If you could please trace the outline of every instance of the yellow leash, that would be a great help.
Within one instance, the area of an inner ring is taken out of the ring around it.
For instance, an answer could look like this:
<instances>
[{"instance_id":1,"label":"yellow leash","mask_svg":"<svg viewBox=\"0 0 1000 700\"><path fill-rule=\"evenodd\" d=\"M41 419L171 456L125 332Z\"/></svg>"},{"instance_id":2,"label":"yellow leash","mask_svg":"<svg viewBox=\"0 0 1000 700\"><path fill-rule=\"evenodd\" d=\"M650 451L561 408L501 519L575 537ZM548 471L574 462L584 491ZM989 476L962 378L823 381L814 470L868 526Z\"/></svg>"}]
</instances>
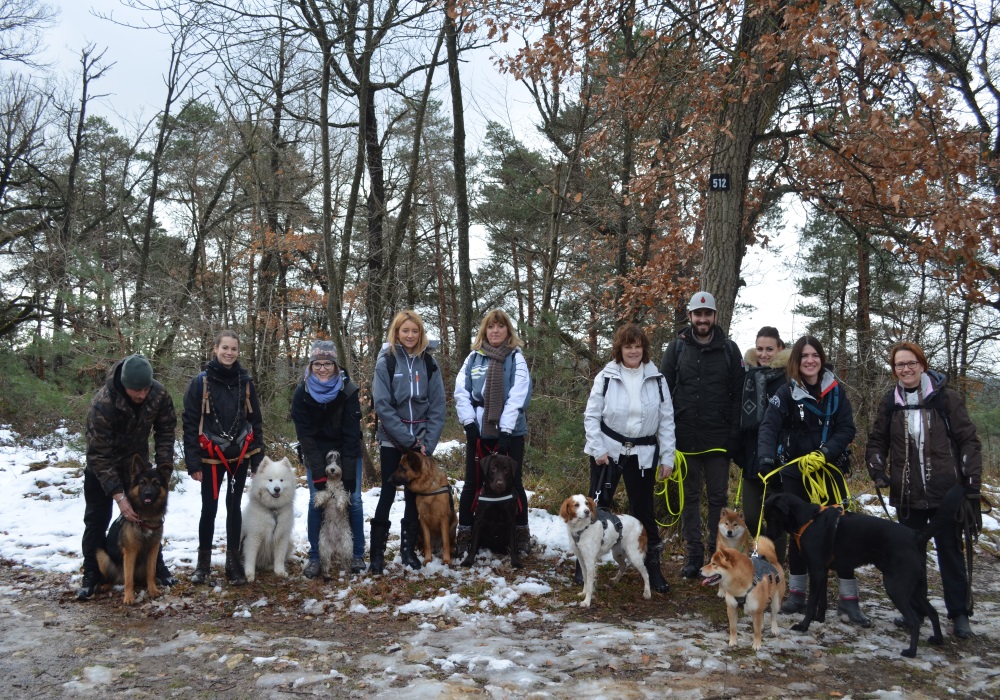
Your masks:
<instances>
[{"instance_id":1,"label":"yellow leash","mask_svg":"<svg viewBox=\"0 0 1000 700\"><path fill-rule=\"evenodd\" d=\"M701 455L716 452L726 452L725 448L714 448L699 452L687 452L675 451L674 468L670 476L664 480L657 478L657 483L663 485L654 487L654 496L663 496L668 514L674 518L670 523L663 523L657 520L657 524L661 527L671 527L679 521L684 507L684 498L683 483L688 473L687 457ZM678 503L676 511L672 508L669 497L668 483L672 481L676 482L678 486Z\"/></svg>"},{"instance_id":2,"label":"yellow leash","mask_svg":"<svg viewBox=\"0 0 1000 700\"><path fill-rule=\"evenodd\" d=\"M835 465L828 463L822 453L817 450L801 457L789 461L785 466L797 464L803 480L803 484L811 502L818 505L839 504L849 504L851 497L846 479L841 471ZM844 492L839 488L843 482ZM832 490L828 488L828 482L832 486Z\"/></svg>"}]
</instances>

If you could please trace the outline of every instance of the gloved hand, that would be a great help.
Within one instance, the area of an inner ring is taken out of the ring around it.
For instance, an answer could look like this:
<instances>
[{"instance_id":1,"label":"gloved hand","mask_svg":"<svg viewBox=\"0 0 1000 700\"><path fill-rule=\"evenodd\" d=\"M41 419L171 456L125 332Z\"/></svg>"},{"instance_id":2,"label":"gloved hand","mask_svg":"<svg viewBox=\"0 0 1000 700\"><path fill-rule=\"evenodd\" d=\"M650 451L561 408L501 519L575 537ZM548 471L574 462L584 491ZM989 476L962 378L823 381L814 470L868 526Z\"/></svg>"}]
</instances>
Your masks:
<instances>
[{"instance_id":1,"label":"gloved hand","mask_svg":"<svg viewBox=\"0 0 1000 700\"><path fill-rule=\"evenodd\" d=\"M821 445L817 451L821 454L828 463L833 463L830 457L830 451L825 445Z\"/></svg>"},{"instance_id":2,"label":"gloved hand","mask_svg":"<svg viewBox=\"0 0 1000 700\"><path fill-rule=\"evenodd\" d=\"M884 470L873 468L869 468L869 474L877 488L887 488L890 484L888 476Z\"/></svg>"},{"instance_id":3,"label":"gloved hand","mask_svg":"<svg viewBox=\"0 0 1000 700\"><path fill-rule=\"evenodd\" d=\"M771 473L775 468L776 464L774 459L770 458L760 458L758 464L758 470L757 477L763 481L767 475Z\"/></svg>"},{"instance_id":4,"label":"gloved hand","mask_svg":"<svg viewBox=\"0 0 1000 700\"><path fill-rule=\"evenodd\" d=\"M967 485L963 487L963 489L966 496L971 499L979 499L981 495L981 491L980 487L971 485Z\"/></svg>"},{"instance_id":5,"label":"gloved hand","mask_svg":"<svg viewBox=\"0 0 1000 700\"><path fill-rule=\"evenodd\" d=\"M473 421L463 426L468 442L473 443L480 438L480 432L476 421Z\"/></svg>"},{"instance_id":6,"label":"gloved hand","mask_svg":"<svg viewBox=\"0 0 1000 700\"><path fill-rule=\"evenodd\" d=\"M499 438L497 448L499 452L506 455L510 453L511 435L509 432L501 432Z\"/></svg>"}]
</instances>

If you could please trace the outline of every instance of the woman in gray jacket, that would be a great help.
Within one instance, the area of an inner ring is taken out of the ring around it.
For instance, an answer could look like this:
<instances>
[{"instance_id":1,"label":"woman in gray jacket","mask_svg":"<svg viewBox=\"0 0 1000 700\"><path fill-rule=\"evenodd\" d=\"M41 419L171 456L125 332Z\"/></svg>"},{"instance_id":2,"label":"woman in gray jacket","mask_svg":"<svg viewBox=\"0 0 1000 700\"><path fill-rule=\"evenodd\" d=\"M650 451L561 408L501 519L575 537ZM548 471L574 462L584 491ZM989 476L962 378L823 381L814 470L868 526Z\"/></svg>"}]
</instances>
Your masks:
<instances>
[{"instance_id":1,"label":"woman in gray jacket","mask_svg":"<svg viewBox=\"0 0 1000 700\"><path fill-rule=\"evenodd\" d=\"M661 478L666 479L672 474L675 446L673 407L665 378L650 360L650 341L644 332L635 324L629 324L616 331L611 360L595 378L584 416L586 435L585 453L590 454L590 495L602 507L610 508L619 479L623 478L630 506L630 514L644 524L647 536L646 566L652 588L661 593L670 591L660 569L660 554L662 547L654 514L653 495L657 467Z\"/></svg>"},{"instance_id":2,"label":"woman in gray jacket","mask_svg":"<svg viewBox=\"0 0 1000 700\"><path fill-rule=\"evenodd\" d=\"M384 553L390 527L389 514L397 488L390 480L397 468L405 450L416 450L428 455L432 454L440 438L444 424L446 401L441 373L427 349L429 344L421 317L413 310L404 310L396 315L389 327L386 344L377 358L372 390L374 406L378 422L376 437L379 443L382 484L379 500L371 524L370 559L369 572L381 575L384 567ZM406 490L404 515L402 520L400 553L403 565L416 570L421 568L420 560L413 551L419 526L414 495Z\"/></svg>"}]
</instances>

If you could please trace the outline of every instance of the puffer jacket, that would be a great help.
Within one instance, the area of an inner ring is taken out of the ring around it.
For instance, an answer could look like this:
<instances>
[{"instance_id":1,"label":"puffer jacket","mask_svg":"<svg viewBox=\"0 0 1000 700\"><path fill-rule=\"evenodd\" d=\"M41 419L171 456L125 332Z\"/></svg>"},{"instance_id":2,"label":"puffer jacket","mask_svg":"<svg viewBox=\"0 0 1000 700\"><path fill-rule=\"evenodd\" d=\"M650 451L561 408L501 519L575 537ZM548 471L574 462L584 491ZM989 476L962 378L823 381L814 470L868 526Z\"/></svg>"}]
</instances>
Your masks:
<instances>
[{"instance_id":1,"label":"puffer jacket","mask_svg":"<svg viewBox=\"0 0 1000 700\"><path fill-rule=\"evenodd\" d=\"M408 448L418 441L426 448L427 454L432 454L443 431L446 408L446 398L440 368L430 373L423 354L410 357L399 344L390 349L387 345L382 348L377 358L372 388L374 408L379 421L376 437L380 444ZM386 364L387 352L394 352L396 361L394 375L390 380Z\"/></svg>"},{"instance_id":2,"label":"puffer jacket","mask_svg":"<svg viewBox=\"0 0 1000 700\"><path fill-rule=\"evenodd\" d=\"M748 395L756 387L756 375L763 375L766 396L768 400L776 394L779 389L787 383L786 370L790 353L788 348L779 351L773 356L770 366L762 367L757 364L755 348L749 348L744 355L744 362L747 368L744 383L741 406L746 406L748 401L753 401L753 397ZM744 477L753 477L759 470L757 455L759 432L760 425L754 427L741 429L741 447L738 457L733 460L742 468Z\"/></svg>"},{"instance_id":3,"label":"puffer jacket","mask_svg":"<svg viewBox=\"0 0 1000 700\"><path fill-rule=\"evenodd\" d=\"M503 369L503 383L504 401L498 429L514 436L523 436L527 434L526 406L532 393L532 384L527 363L520 349L515 349L505 359ZM483 393L487 371L492 360L479 350L473 350L467 357L456 377L454 396L459 422L464 426L475 421L482 432L483 426L484 398Z\"/></svg>"},{"instance_id":4,"label":"puffer jacket","mask_svg":"<svg viewBox=\"0 0 1000 700\"><path fill-rule=\"evenodd\" d=\"M142 404L136 405L129 399L121 382L122 359L109 371L106 382L93 398L88 412L86 428L86 469L97 477L108 496L121 492L128 486L132 460L136 455L145 463L149 463L149 439L152 432L154 442L154 462L156 466L173 465L175 434L177 420L171 397L163 385L154 380L149 393Z\"/></svg>"},{"instance_id":5,"label":"puffer jacket","mask_svg":"<svg viewBox=\"0 0 1000 700\"><path fill-rule=\"evenodd\" d=\"M950 488L957 484L978 489L981 485L982 465L981 444L961 395L948 387L945 376L933 371L926 371L921 378L920 394L924 397L918 409L904 409L906 402L905 392L900 385L894 387L880 404L866 448L866 461L869 471L876 469L887 473L890 481L889 498L893 506L907 506L918 509L936 509ZM908 434L906 420L913 410L919 410L927 432L921 454L915 438ZM942 409L951 423L954 441L949 437ZM956 447L961 458L956 459Z\"/></svg>"},{"instance_id":6,"label":"puffer jacket","mask_svg":"<svg viewBox=\"0 0 1000 700\"><path fill-rule=\"evenodd\" d=\"M317 401L309 394L305 382L300 382L293 395L291 406L291 414L305 465L311 472L314 483L325 483L326 454L331 450L339 450L343 469L343 481L345 488L352 492L355 484L355 471L353 467L361 453L361 411L358 387L344 375L344 382L341 390L333 400L325 404Z\"/></svg>"},{"instance_id":7,"label":"puffer jacket","mask_svg":"<svg viewBox=\"0 0 1000 700\"><path fill-rule=\"evenodd\" d=\"M199 429L204 418L204 432L220 436L224 433L236 438L249 425L254 435L246 450L247 459L251 472L255 473L264 456L262 416L254 383L248 372L237 362L228 370L215 360L211 360L204 370L192 379L184 396L183 427L186 468L190 475L202 471L204 460L216 458L201 447L199 440ZM243 450L244 445L242 441L235 440L222 452L227 459L237 459ZM209 412L202 417L204 389L207 383L209 397ZM246 404L249 388L249 410Z\"/></svg>"},{"instance_id":8,"label":"puffer jacket","mask_svg":"<svg viewBox=\"0 0 1000 700\"><path fill-rule=\"evenodd\" d=\"M633 432L628 429L631 400L622 377L622 366L613 360L607 364L595 378L585 411L584 420L586 435L585 453L595 458L607 455L617 463L623 450L622 443L602 431L601 426L602 421L612 430L622 435L636 438L653 436L657 438L658 445L640 445L633 448L642 470L655 466L654 455L658 450L659 455L657 461L661 465L673 466L675 442L672 401L665 380L652 362L642 364L643 376L640 392L641 415L639 429Z\"/></svg>"},{"instance_id":9,"label":"puffer jacket","mask_svg":"<svg viewBox=\"0 0 1000 700\"><path fill-rule=\"evenodd\" d=\"M703 345L694 340L692 327L685 328L666 348L660 366L660 371L667 379L672 396L678 449L685 452L697 452L721 447L734 454L739 443L740 407L743 380L745 372L739 350L735 343L727 338L722 328L715 325L711 340Z\"/></svg>"},{"instance_id":10,"label":"puffer jacket","mask_svg":"<svg viewBox=\"0 0 1000 700\"><path fill-rule=\"evenodd\" d=\"M830 367L824 367L820 379L820 401L816 399L793 379L789 379L771 399L759 430L758 443L758 460L770 459L781 462L790 461L825 447L828 462L833 463L846 452L856 433L851 404ZM782 475L793 475L799 470L796 465L783 470ZM824 426L828 417L830 422L824 439Z\"/></svg>"}]
</instances>

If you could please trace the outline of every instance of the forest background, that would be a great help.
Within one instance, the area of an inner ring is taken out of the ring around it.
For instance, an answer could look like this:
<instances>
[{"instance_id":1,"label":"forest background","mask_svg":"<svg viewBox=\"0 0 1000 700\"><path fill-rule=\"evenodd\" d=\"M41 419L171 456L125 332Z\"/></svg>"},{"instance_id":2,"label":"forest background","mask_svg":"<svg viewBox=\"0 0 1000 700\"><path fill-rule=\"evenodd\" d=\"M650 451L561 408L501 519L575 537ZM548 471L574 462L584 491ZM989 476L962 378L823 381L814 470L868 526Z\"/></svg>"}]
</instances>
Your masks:
<instances>
[{"instance_id":1,"label":"forest background","mask_svg":"<svg viewBox=\"0 0 1000 700\"><path fill-rule=\"evenodd\" d=\"M929 3L916 0L659 2L343 0L122 0L127 30L167 40L158 110L147 118L113 119L95 109L114 66L98 42L80 47L74 63L45 64L42 50L59 17L56 7L41 0L0 0L0 421L26 435L43 434L62 422L81 428L89 400L114 361L134 351L146 354L178 403L185 387L207 358L217 330L234 327L242 336L241 360L256 378L270 451L281 454L295 439L287 411L310 341L331 337L352 377L366 390L389 321L400 308L417 308L434 336L448 394L483 312L504 307L518 323L534 381L526 465L530 483L555 490L584 474L582 412L594 375L607 360L614 329L627 320L645 325L653 338L654 360L685 319L686 298L698 287L716 292L723 328L752 308L782 309L782 300L744 294L748 255L791 233L797 249L795 317L823 341L855 406L861 444L880 396L890 384L885 350L898 339L916 340L969 400L995 470L1000 420L996 338L1000 328L1000 82L1000 0ZM498 79L520 82L531 97L531 113L515 123L499 111L473 143L467 136L467 106L477 87L462 77L490 56ZM478 244L485 248L477 265L469 254ZM445 435L461 435L452 420Z\"/></svg>"}]
</instances>

